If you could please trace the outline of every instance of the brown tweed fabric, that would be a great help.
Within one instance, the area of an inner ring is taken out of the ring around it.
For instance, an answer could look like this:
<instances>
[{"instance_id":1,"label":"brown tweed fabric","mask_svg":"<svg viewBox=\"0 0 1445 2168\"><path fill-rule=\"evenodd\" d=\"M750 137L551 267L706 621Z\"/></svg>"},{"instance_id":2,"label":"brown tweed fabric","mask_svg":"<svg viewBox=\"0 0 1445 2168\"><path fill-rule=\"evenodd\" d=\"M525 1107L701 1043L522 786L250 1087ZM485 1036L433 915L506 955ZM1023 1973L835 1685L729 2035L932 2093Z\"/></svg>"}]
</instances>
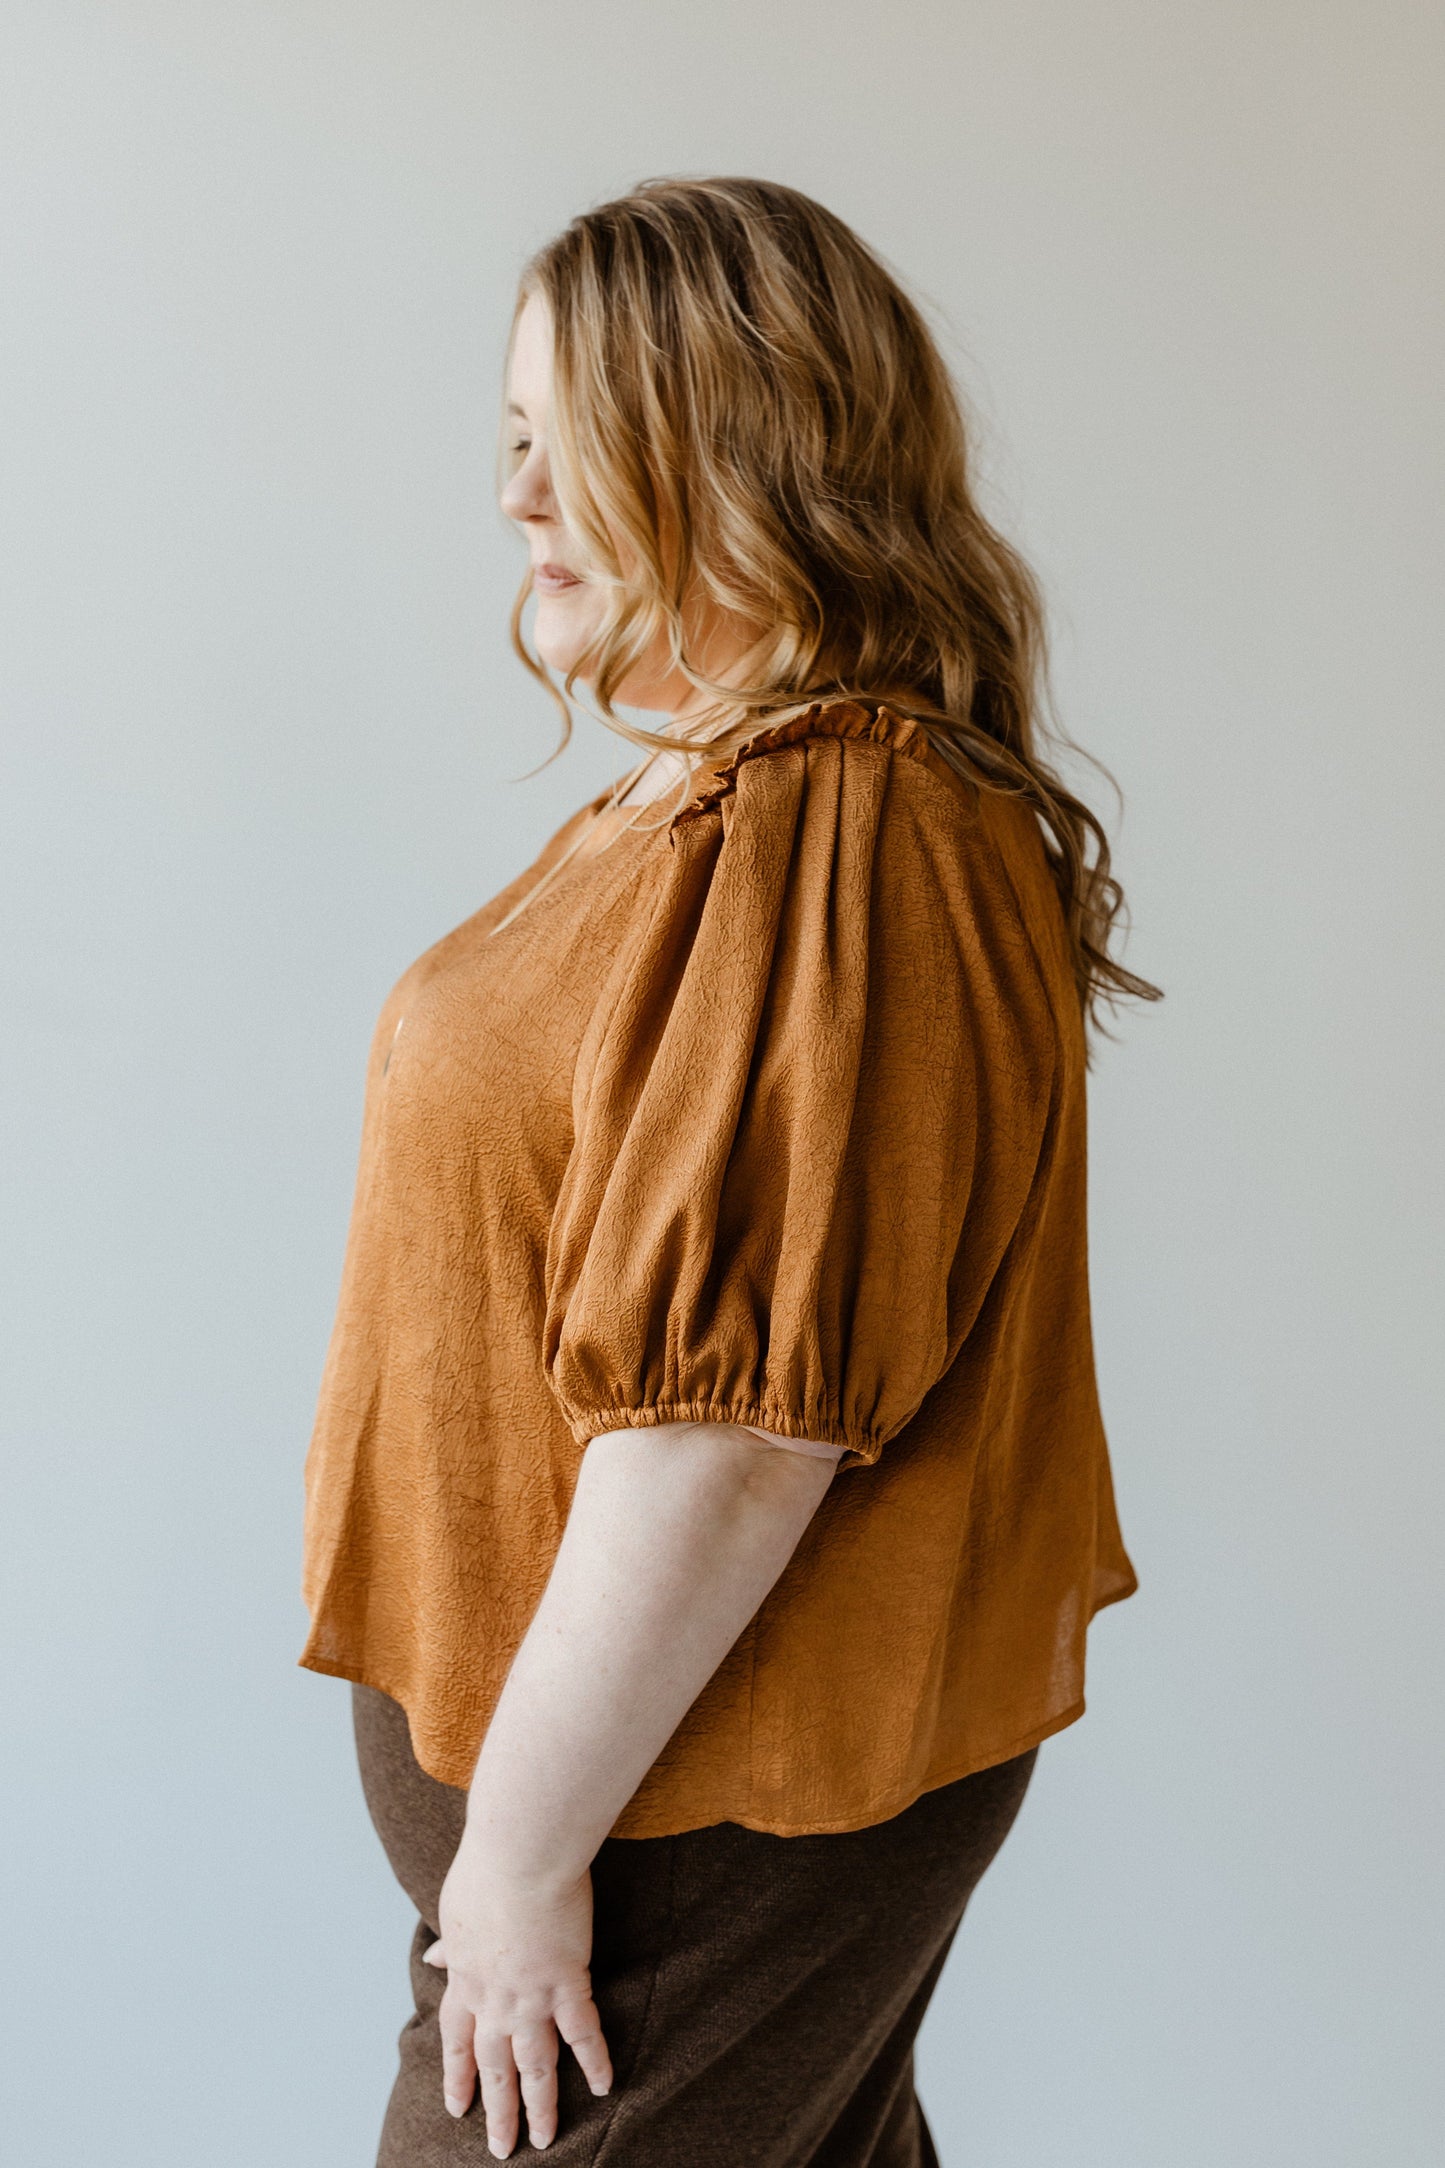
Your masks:
<instances>
[{"instance_id":1,"label":"brown tweed fabric","mask_svg":"<svg viewBox=\"0 0 1445 2168\"><path fill-rule=\"evenodd\" d=\"M890 1821L840 1834L782 1837L724 1823L665 1837L607 1840L595 1863L594 1990L617 2074L611 2096L593 2099L567 2049L562 2049L560 2134L546 2153L554 2168L937 2168L937 2158L913 2089L912 2044L967 1901L1018 1814L1038 1749L929 1792ZM404 1711L379 1691L353 1687L358 1752L368 1807L397 1876L420 1913L410 1964L416 2009L400 2036L400 2070L385 2119L377 2168L453 2168L490 2161L480 2109L455 2122L443 2107L437 2012L445 1977L420 1959L436 1932L438 1893L463 1828L464 1793L425 1774L413 1754ZM523 2135L513 2159L534 2158Z\"/></svg>"}]
</instances>

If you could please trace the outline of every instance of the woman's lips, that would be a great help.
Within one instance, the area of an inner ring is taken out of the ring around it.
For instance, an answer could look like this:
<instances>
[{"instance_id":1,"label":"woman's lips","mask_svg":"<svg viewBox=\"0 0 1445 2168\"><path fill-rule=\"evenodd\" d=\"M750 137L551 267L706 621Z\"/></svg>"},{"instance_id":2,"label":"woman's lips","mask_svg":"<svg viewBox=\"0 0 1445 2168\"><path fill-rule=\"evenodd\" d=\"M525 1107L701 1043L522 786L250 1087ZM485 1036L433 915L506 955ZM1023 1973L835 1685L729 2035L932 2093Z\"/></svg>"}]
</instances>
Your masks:
<instances>
[{"instance_id":1,"label":"woman's lips","mask_svg":"<svg viewBox=\"0 0 1445 2168\"><path fill-rule=\"evenodd\" d=\"M552 563L542 563L533 568L533 588L538 594L556 595L582 584L581 580L563 566Z\"/></svg>"}]
</instances>

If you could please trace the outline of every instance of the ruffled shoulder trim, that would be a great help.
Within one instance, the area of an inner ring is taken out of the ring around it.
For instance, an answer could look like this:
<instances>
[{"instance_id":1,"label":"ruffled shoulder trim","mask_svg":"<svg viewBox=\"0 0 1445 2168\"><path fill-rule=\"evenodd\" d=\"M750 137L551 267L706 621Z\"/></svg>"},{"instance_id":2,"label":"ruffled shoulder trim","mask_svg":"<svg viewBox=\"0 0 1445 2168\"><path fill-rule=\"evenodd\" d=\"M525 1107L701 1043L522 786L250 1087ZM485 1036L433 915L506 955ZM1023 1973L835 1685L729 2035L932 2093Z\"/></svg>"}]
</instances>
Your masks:
<instances>
[{"instance_id":1,"label":"ruffled shoulder trim","mask_svg":"<svg viewBox=\"0 0 1445 2168\"><path fill-rule=\"evenodd\" d=\"M739 772L745 763L784 746L819 737L866 740L886 746L922 763L956 787L965 787L962 776L932 743L923 725L918 720L900 715L883 704L872 706L860 701L815 702L808 709L779 724L762 729L734 750L724 767L709 778L673 816L669 824L669 833L688 820L715 810L736 789Z\"/></svg>"}]
</instances>

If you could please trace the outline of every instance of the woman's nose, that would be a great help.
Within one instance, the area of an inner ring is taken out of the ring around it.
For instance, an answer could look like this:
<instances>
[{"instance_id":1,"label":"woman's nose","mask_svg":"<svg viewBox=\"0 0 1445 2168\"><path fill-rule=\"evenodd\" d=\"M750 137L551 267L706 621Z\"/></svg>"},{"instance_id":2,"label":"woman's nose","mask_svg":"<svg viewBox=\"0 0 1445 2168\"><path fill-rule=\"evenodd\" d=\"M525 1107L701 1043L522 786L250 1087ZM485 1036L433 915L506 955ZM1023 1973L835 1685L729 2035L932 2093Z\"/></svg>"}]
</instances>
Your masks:
<instances>
[{"instance_id":1,"label":"woman's nose","mask_svg":"<svg viewBox=\"0 0 1445 2168\"><path fill-rule=\"evenodd\" d=\"M518 521L546 517L550 504L550 493L544 461L531 453L508 480L501 494L501 506L506 516Z\"/></svg>"}]
</instances>

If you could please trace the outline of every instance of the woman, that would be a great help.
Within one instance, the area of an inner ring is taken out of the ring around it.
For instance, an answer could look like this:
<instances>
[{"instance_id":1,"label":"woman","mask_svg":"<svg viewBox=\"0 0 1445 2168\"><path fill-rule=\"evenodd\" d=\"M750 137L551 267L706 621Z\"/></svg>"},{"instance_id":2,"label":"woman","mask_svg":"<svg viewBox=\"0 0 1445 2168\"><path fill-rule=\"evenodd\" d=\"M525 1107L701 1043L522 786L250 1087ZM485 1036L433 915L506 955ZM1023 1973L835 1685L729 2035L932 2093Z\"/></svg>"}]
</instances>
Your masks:
<instances>
[{"instance_id":1,"label":"woman","mask_svg":"<svg viewBox=\"0 0 1445 2168\"><path fill-rule=\"evenodd\" d=\"M401 979L380 1018L370 1075L352 1236L309 1462L306 1586L313 1625L302 1662L354 1681L356 1728L369 1807L420 1919L412 1966L416 2005L385 2125L385 2166L508 2156L522 2134L568 2163L911 2168L935 2157L912 2088L911 2044L968 1896L1017 1813L1040 1741L1080 1714L1087 1620L1130 1593L1093 1378L1085 1262L1085 1024L1101 1000L1156 992L1108 954L1120 897L1099 825L1045 765L1039 746L1040 609L1029 575L969 494L962 426L946 372L913 306L838 220L790 189L749 181L656 182L579 219L528 267L513 325L503 499L531 566L513 624L520 653L646 751L631 774L573 814L532 865ZM535 663L520 639L521 610L535 596ZM659 713L666 727L643 730L615 702Z\"/></svg>"}]
</instances>

